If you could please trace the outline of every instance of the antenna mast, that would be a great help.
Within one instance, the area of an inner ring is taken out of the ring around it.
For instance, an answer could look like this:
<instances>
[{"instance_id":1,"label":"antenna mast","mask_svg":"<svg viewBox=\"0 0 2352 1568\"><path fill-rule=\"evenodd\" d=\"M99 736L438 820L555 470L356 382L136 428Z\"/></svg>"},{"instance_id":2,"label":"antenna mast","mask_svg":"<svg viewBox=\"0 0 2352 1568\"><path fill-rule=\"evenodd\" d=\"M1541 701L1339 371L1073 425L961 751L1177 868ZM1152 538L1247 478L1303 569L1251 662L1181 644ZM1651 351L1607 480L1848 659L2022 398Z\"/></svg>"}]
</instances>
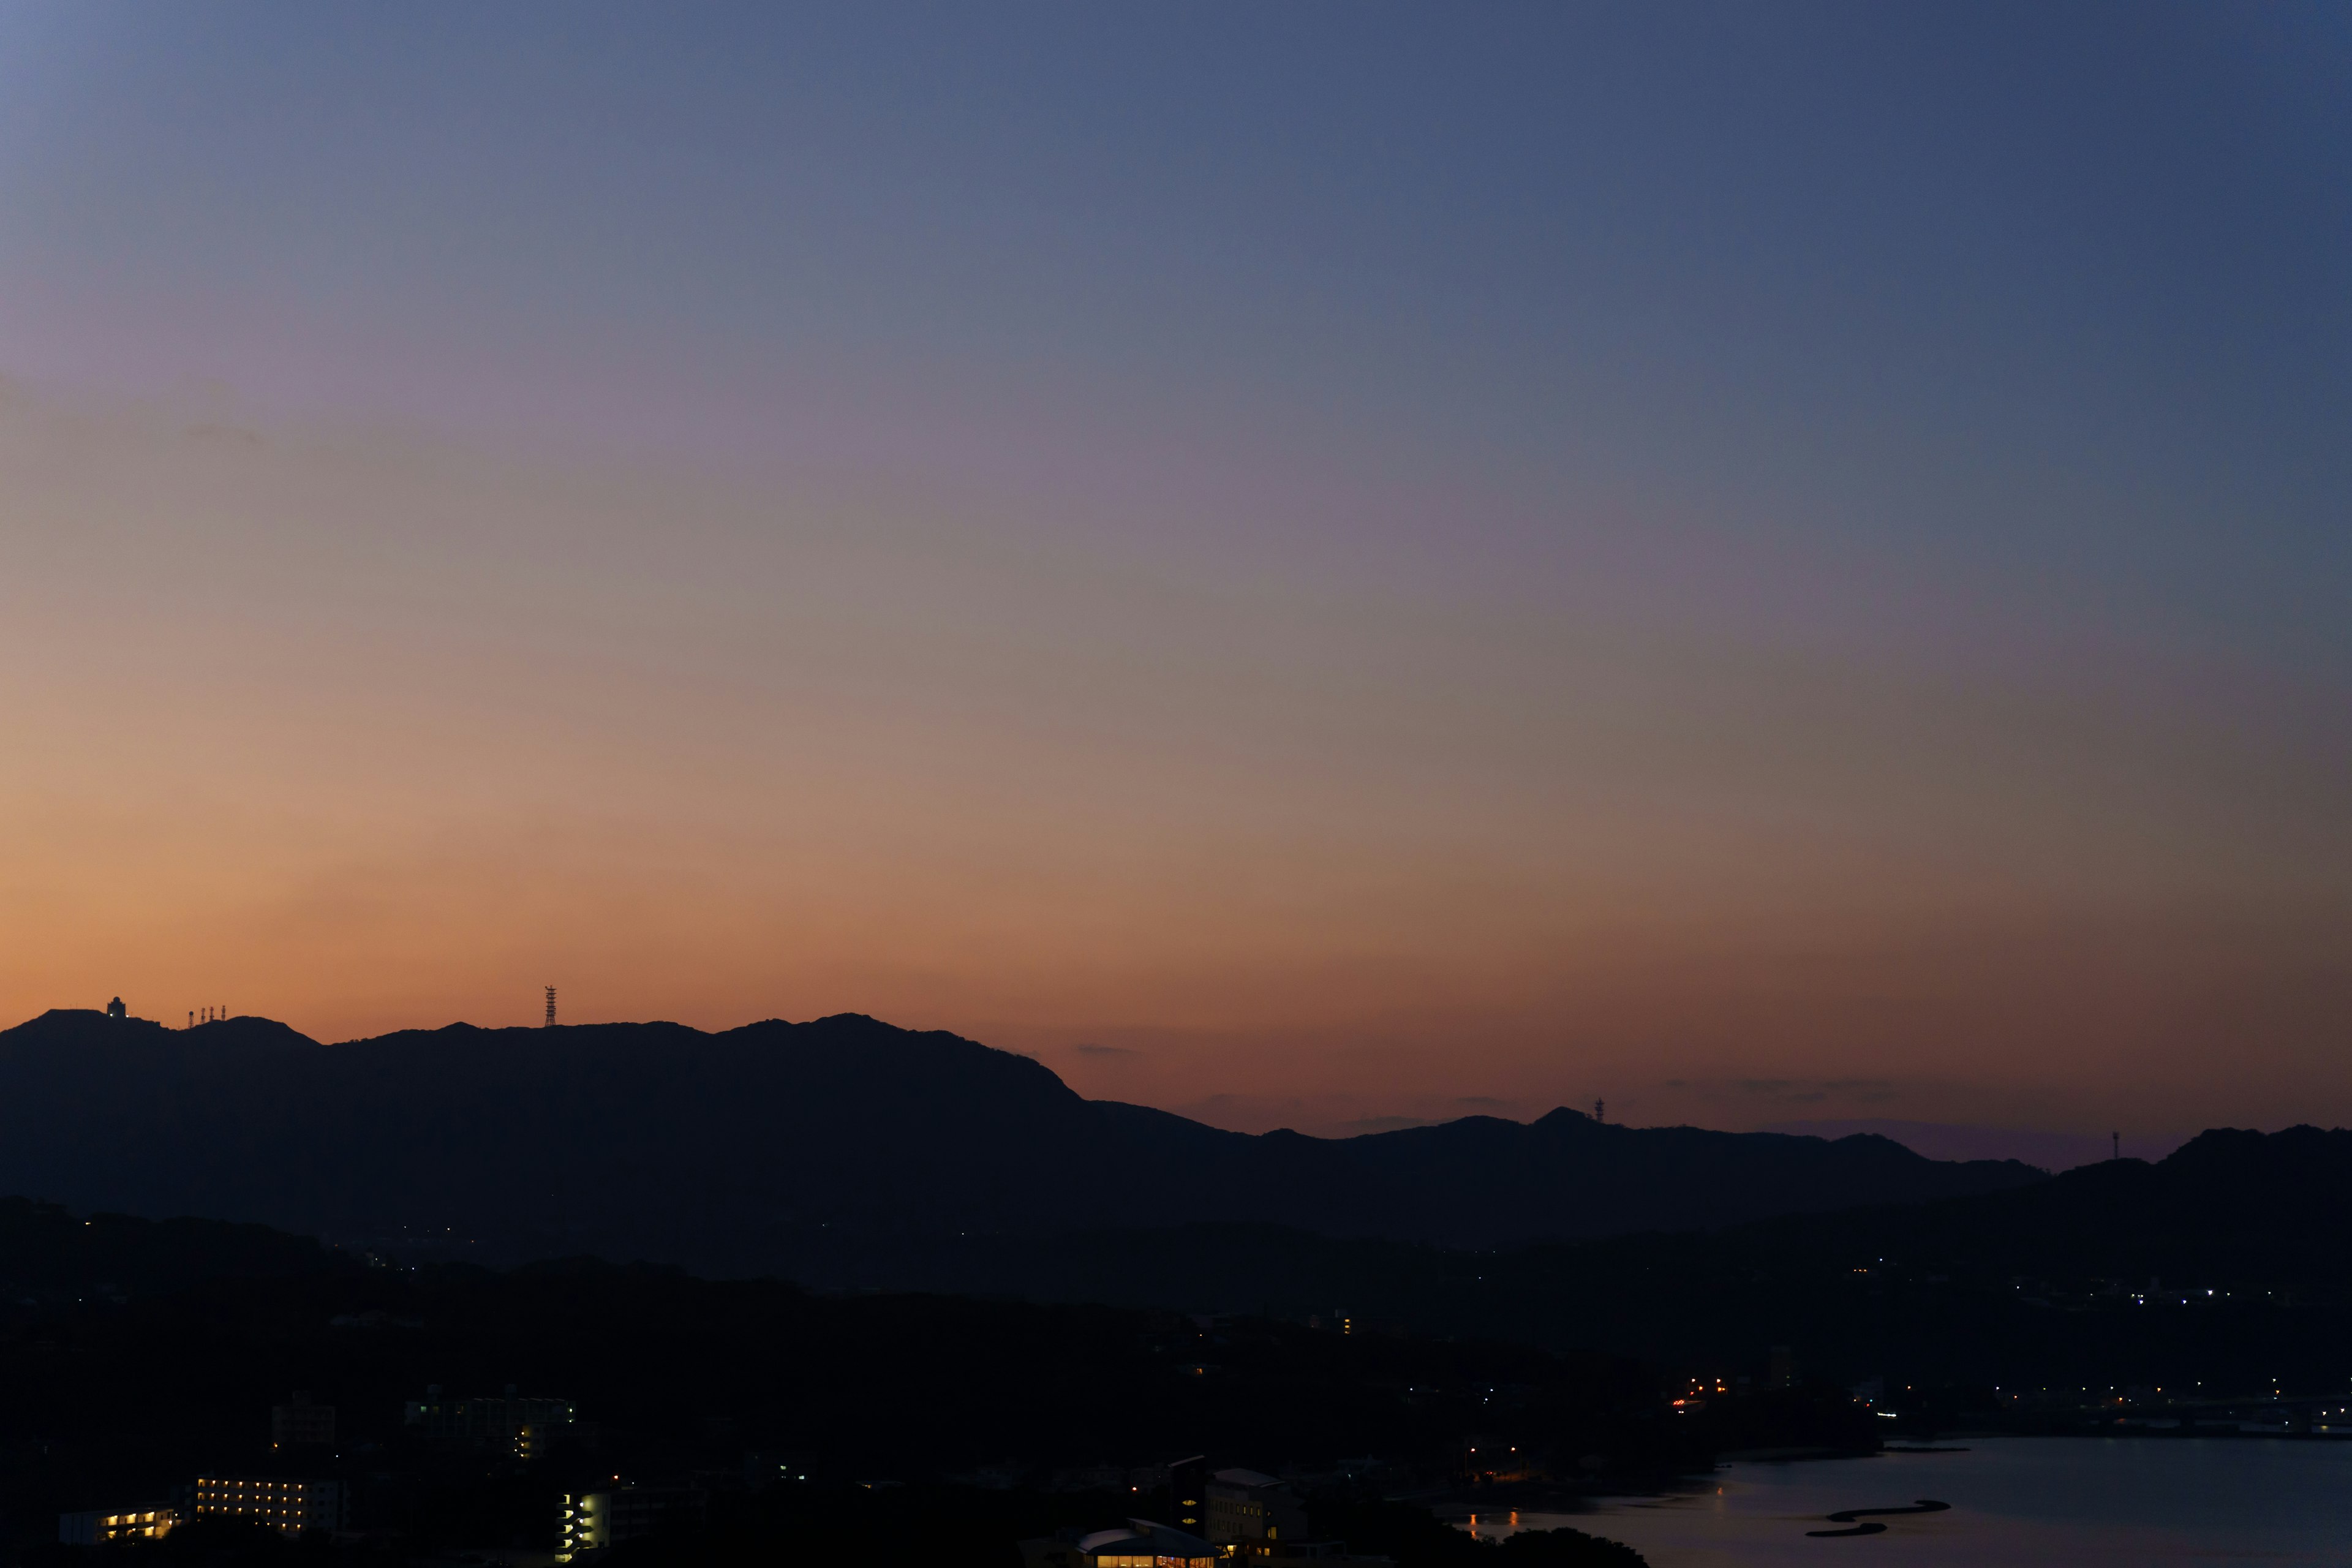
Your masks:
<instances>
[{"instance_id":1,"label":"antenna mast","mask_svg":"<svg viewBox=\"0 0 2352 1568\"><path fill-rule=\"evenodd\" d=\"M549 984L545 989L545 1008L543 1026L553 1027L556 1022L556 987Z\"/></svg>"}]
</instances>

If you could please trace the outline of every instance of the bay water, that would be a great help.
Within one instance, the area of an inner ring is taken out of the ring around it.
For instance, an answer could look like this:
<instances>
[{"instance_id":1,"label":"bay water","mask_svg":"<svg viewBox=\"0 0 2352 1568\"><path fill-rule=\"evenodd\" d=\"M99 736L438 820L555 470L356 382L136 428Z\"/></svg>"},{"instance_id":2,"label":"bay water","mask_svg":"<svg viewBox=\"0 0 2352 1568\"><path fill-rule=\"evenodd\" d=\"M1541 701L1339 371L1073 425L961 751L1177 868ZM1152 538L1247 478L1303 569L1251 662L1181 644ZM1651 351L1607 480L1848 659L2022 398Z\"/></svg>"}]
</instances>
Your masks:
<instances>
[{"instance_id":1,"label":"bay water","mask_svg":"<svg viewBox=\"0 0 2352 1568\"><path fill-rule=\"evenodd\" d=\"M1733 1463L1685 1488L1657 1496L1605 1500L1574 1514L1481 1512L1468 1527L1488 1536L1566 1525L1632 1544L1656 1568L1778 1568L1785 1563L1827 1568L1844 1563L2091 1568L2199 1563L2352 1564L2352 1441L2169 1438L2004 1438L1968 1439L1963 1452L1892 1453L1851 1459ZM1811 1537L1808 1531L1841 1529L1825 1517L1838 1510L1906 1506L1926 1498L1950 1504L1945 1512L1882 1516L1885 1532L1858 1537Z\"/></svg>"}]
</instances>

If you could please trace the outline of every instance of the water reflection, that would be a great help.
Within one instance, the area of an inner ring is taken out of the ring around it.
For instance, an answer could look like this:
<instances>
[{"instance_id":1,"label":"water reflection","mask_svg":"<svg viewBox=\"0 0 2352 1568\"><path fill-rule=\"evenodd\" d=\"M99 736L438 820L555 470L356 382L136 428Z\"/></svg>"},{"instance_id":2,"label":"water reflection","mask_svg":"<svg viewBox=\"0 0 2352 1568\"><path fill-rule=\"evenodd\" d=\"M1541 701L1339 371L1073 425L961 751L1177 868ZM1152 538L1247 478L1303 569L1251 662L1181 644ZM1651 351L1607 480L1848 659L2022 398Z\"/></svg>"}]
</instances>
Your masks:
<instances>
[{"instance_id":1,"label":"water reflection","mask_svg":"<svg viewBox=\"0 0 2352 1568\"><path fill-rule=\"evenodd\" d=\"M2218 1554L2280 1563L2352 1562L2352 1442L2207 1439L1992 1439L1972 1441L1964 1452L1891 1454L1864 1459L1735 1465L1686 1493L1607 1500L1591 1512L1480 1514L1472 1528L1487 1537L1567 1525L1633 1544L1655 1568L1701 1568L1822 1563L1868 1552L1875 1562L1961 1565L2101 1565L2207 1562ZM1887 1528L1866 1538L1811 1537L1833 1513L1864 1510ZM1922 1499L1949 1501L1947 1511L1879 1513Z\"/></svg>"}]
</instances>

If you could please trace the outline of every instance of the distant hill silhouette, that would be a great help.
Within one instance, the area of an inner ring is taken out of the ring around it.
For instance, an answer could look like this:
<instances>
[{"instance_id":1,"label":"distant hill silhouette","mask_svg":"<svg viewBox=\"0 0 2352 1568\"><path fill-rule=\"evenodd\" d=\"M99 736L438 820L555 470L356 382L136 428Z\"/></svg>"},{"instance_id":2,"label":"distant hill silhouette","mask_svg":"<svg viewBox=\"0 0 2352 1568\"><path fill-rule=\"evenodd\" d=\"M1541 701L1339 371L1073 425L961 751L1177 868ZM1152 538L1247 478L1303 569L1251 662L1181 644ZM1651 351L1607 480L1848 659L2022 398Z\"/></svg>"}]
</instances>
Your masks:
<instances>
[{"instance_id":1,"label":"distant hill silhouette","mask_svg":"<svg viewBox=\"0 0 2352 1568\"><path fill-rule=\"evenodd\" d=\"M1232 1133L1145 1107L1083 1100L1040 1063L941 1032L908 1032L856 1014L796 1025L774 1020L714 1034L663 1023L488 1030L460 1025L327 1047L266 1018L231 1018L186 1030L62 1009L0 1033L0 1190L88 1208L256 1221L345 1241L397 1240L494 1261L580 1253L675 1262L715 1273L786 1272L848 1236L912 1247L972 1233L1032 1236L1078 1229L1247 1220L1324 1234L1472 1247L1711 1226L1872 1202L1908 1203L2023 1187L2042 1173L2012 1162L1934 1163L1881 1137L1815 1138L1603 1125L1565 1109L1526 1125L1485 1117L1342 1140Z\"/></svg>"},{"instance_id":2,"label":"distant hill silhouette","mask_svg":"<svg viewBox=\"0 0 2352 1568\"><path fill-rule=\"evenodd\" d=\"M962 1243L917 1251L841 1250L828 1281L1202 1310L1264 1310L1281 1317L1346 1310L1360 1323L1657 1358L1708 1371L1760 1373L1767 1345L1792 1344L1801 1363L1841 1379L1979 1380L1987 1387L2064 1384L2254 1389L2278 1378L2306 1388L2339 1386L2343 1342L2352 1334L2352 1131L2297 1126L2277 1133L2210 1130L2159 1163L2111 1160L2012 1191L1764 1219L1705 1233L1644 1234L1473 1253L1375 1238L1333 1238L1274 1226L1208 1225Z\"/></svg>"},{"instance_id":3,"label":"distant hill silhouette","mask_svg":"<svg viewBox=\"0 0 2352 1568\"><path fill-rule=\"evenodd\" d=\"M180 1217L158 1221L102 1213L81 1218L53 1204L0 1196L0 1302L19 1305L87 1294L144 1295L178 1289L216 1279L284 1279L327 1272L351 1272L359 1267L348 1255L332 1251L312 1237L289 1235L263 1226Z\"/></svg>"},{"instance_id":4,"label":"distant hill silhouette","mask_svg":"<svg viewBox=\"0 0 2352 1568\"><path fill-rule=\"evenodd\" d=\"M2221 1394L2338 1387L2352 1308L2352 1133L2298 1127L2278 1134L2210 1131L2160 1163L2119 1160L2007 1193L1775 1218L1708 1232L1654 1233L1473 1252L1371 1237L1332 1237L1267 1223L1204 1222L1140 1229L954 1237L823 1227L788 1259L809 1283L1080 1304L1351 1321L1358 1335L1415 1334L1631 1357L1715 1376L1763 1374L1768 1346L1790 1344L1806 1372L1841 1384L1879 1376L1892 1386L1973 1385L1953 1411L1987 1409L1997 1388L2146 1386ZM252 1225L73 1215L53 1205L0 1199L0 1319L16 1310L252 1281L266 1300L308 1278L387 1282L430 1277L362 1268L354 1257ZM524 1271L563 1276L577 1260Z\"/></svg>"},{"instance_id":5,"label":"distant hill silhouette","mask_svg":"<svg viewBox=\"0 0 2352 1568\"><path fill-rule=\"evenodd\" d=\"M2352 1131L2302 1125L2273 1133L2231 1129L2208 1130L2156 1163L2125 1158L2080 1166L2023 1192L1984 1194L1926 1206L1897 1215L1864 1213L1767 1223L1751 1228L1757 1245L1807 1248L1873 1247L1911 1258L1933 1258L1951 1268L2078 1280L2100 1277L2140 1287L2152 1275L2176 1284L2261 1281L2306 1293L2352 1294Z\"/></svg>"}]
</instances>

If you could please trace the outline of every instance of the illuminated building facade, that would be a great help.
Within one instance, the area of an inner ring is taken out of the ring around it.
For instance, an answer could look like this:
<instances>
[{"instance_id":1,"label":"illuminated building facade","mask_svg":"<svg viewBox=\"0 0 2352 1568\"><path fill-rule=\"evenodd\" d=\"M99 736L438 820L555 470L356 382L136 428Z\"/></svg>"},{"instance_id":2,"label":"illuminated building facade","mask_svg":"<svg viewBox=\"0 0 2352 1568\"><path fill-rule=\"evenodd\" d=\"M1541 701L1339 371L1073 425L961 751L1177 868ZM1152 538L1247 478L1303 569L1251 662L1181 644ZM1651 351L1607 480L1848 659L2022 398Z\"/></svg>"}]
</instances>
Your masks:
<instances>
[{"instance_id":1,"label":"illuminated building facade","mask_svg":"<svg viewBox=\"0 0 2352 1568\"><path fill-rule=\"evenodd\" d=\"M1222 1549L1196 1535L1146 1520L1129 1519L1125 1528L1082 1533L1074 1530L1019 1542L1024 1568L1234 1568L1237 1556L1247 1555L1235 1549ZM1386 1559L1355 1560L1339 1555L1345 1549L1331 1542L1285 1554L1324 1559L1316 1568L1394 1568Z\"/></svg>"},{"instance_id":2,"label":"illuminated building facade","mask_svg":"<svg viewBox=\"0 0 2352 1568\"><path fill-rule=\"evenodd\" d=\"M125 1509L92 1510L59 1514L58 1539L62 1544L95 1545L116 1541L158 1537L167 1534L179 1521L178 1510L169 1505L150 1503Z\"/></svg>"},{"instance_id":3,"label":"illuminated building facade","mask_svg":"<svg viewBox=\"0 0 2352 1568\"><path fill-rule=\"evenodd\" d=\"M1074 1531L1019 1542L1024 1568L1222 1568L1216 1550L1202 1538L1148 1521L1130 1519L1125 1528L1098 1531L1083 1535Z\"/></svg>"},{"instance_id":4,"label":"illuminated building facade","mask_svg":"<svg viewBox=\"0 0 2352 1568\"><path fill-rule=\"evenodd\" d=\"M1078 1540L1074 1555L1078 1568L1217 1568L1219 1558L1215 1548L1200 1537L1150 1521L1130 1519L1126 1529L1096 1531Z\"/></svg>"},{"instance_id":5,"label":"illuminated building facade","mask_svg":"<svg viewBox=\"0 0 2352 1568\"><path fill-rule=\"evenodd\" d=\"M593 1492L567 1495L562 1499L561 1562L570 1562L579 1554L652 1534L667 1523L695 1525L708 1514L708 1493L701 1488L684 1485L646 1485L625 1484Z\"/></svg>"},{"instance_id":6,"label":"illuminated building facade","mask_svg":"<svg viewBox=\"0 0 2352 1568\"><path fill-rule=\"evenodd\" d=\"M562 1499L561 1541L558 1561L569 1562L581 1552L603 1548L612 1543L611 1492L597 1492L582 1494L566 1494Z\"/></svg>"},{"instance_id":7,"label":"illuminated building facade","mask_svg":"<svg viewBox=\"0 0 2352 1568\"><path fill-rule=\"evenodd\" d=\"M277 1478L200 1478L194 1486L194 1514L198 1517L226 1517L263 1524L288 1535L299 1535L310 1529L337 1530L345 1527L347 1497L341 1481Z\"/></svg>"},{"instance_id":8,"label":"illuminated building facade","mask_svg":"<svg viewBox=\"0 0 2352 1568\"><path fill-rule=\"evenodd\" d=\"M1205 1508L1210 1468L1205 1456L1197 1455L1170 1463L1170 1517L1178 1530L1193 1535L1207 1536Z\"/></svg>"}]
</instances>

